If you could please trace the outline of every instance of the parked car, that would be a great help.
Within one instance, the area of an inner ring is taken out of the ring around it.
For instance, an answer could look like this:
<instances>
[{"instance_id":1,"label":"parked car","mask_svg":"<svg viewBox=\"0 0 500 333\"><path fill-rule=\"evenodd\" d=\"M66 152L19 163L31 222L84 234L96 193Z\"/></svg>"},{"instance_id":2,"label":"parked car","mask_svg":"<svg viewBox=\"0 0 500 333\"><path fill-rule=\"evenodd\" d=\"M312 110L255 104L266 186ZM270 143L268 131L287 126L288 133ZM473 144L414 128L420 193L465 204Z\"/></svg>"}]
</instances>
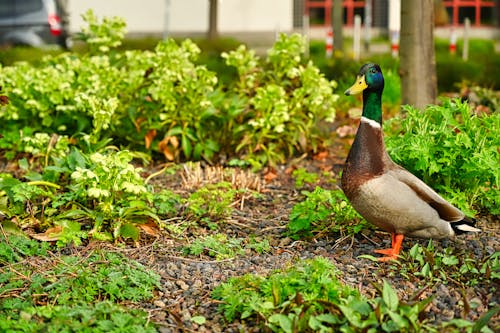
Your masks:
<instances>
[{"instance_id":1,"label":"parked car","mask_svg":"<svg viewBox=\"0 0 500 333\"><path fill-rule=\"evenodd\" d=\"M65 6L66 0L0 0L0 45L30 46L39 47L56 44L64 48L69 48L67 12Z\"/></svg>"}]
</instances>

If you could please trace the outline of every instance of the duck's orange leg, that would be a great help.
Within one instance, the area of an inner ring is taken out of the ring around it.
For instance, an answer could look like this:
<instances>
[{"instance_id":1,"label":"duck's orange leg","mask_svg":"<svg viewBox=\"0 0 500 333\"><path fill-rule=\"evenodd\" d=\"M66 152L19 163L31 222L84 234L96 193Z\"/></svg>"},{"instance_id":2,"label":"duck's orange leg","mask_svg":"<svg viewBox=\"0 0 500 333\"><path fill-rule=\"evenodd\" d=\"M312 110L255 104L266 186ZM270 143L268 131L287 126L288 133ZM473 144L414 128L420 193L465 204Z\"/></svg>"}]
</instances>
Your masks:
<instances>
[{"instance_id":1,"label":"duck's orange leg","mask_svg":"<svg viewBox=\"0 0 500 333\"><path fill-rule=\"evenodd\" d=\"M397 260L402 246L402 242L404 238L404 236L405 235L392 233L392 240L391 245L393 246L389 249L384 249L374 250L374 252L386 255L385 257L378 258L379 261L382 261Z\"/></svg>"}]
</instances>

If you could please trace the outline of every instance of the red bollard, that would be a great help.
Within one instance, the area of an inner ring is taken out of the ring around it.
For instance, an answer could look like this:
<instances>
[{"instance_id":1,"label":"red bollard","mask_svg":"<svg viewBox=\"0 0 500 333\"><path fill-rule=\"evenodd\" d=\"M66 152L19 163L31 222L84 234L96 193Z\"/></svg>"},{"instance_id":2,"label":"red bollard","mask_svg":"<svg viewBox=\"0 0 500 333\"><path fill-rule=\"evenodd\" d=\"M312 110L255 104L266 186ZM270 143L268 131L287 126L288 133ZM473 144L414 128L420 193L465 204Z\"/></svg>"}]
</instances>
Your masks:
<instances>
[{"instance_id":1,"label":"red bollard","mask_svg":"<svg viewBox=\"0 0 500 333\"><path fill-rule=\"evenodd\" d=\"M455 55L456 53L456 45L457 39L456 32L454 28L451 29L450 37L450 41L449 50L450 54Z\"/></svg>"},{"instance_id":2,"label":"red bollard","mask_svg":"<svg viewBox=\"0 0 500 333\"><path fill-rule=\"evenodd\" d=\"M329 58L332 56L333 52L333 32L332 28L328 28L327 32L326 41L326 57Z\"/></svg>"}]
</instances>

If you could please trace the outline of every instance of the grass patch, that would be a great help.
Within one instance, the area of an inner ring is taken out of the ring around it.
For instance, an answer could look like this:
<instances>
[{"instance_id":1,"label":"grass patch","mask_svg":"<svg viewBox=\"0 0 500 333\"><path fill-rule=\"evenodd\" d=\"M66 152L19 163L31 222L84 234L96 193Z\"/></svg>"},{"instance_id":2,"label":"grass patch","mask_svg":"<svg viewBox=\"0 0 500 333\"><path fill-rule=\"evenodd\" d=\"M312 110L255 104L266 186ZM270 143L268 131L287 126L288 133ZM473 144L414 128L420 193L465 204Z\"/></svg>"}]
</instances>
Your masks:
<instances>
[{"instance_id":1,"label":"grass patch","mask_svg":"<svg viewBox=\"0 0 500 333\"><path fill-rule=\"evenodd\" d=\"M159 276L136 262L118 253L101 250L92 251L83 256L74 256L49 253L46 245L40 244L21 236L0 236L3 245L0 249L0 295L0 330L6 332L82 332L86 331L99 332L155 332L153 325L149 323L147 314L143 311L134 309L134 304L151 299L155 289L159 286Z\"/></svg>"}]
</instances>

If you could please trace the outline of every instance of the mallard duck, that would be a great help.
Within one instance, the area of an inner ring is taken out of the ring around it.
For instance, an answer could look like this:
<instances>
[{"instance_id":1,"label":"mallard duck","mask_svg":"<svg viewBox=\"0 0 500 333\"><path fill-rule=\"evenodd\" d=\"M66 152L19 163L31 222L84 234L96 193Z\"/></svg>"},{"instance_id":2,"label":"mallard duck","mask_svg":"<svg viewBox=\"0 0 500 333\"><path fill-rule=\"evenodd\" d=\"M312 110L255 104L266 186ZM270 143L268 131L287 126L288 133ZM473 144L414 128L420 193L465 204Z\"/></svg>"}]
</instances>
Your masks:
<instances>
[{"instance_id":1,"label":"mallard duck","mask_svg":"<svg viewBox=\"0 0 500 333\"><path fill-rule=\"evenodd\" d=\"M341 182L342 189L353 206L367 221L392 234L392 248L374 251L384 255L379 261L397 260L405 236L428 238L445 238L466 232L476 232L481 231L474 227L475 220L466 216L463 212L449 203L422 181L405 169L393 162L386 150L383 137L381 100L384 87L384 79L379 65L370 63L362 66L358 74L354 85L344 92L349 96L363 92L363 108L361 121L344 167Z\"/></svg>"}]
</instances>

